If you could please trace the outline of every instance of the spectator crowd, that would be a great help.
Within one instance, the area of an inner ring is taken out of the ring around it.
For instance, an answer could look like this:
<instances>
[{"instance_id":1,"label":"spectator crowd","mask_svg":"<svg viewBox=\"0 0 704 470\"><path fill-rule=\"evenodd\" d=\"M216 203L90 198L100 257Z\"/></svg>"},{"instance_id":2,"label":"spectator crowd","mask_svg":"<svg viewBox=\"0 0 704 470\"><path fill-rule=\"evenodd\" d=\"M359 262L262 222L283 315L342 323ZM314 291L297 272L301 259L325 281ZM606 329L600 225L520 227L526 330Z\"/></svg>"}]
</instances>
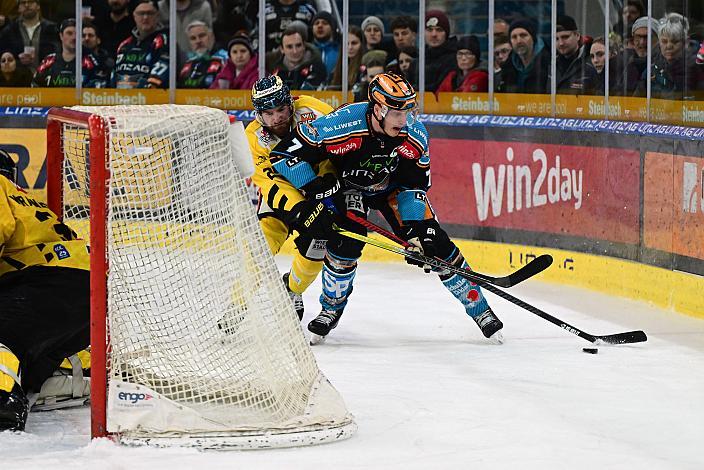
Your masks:
<instances>
[{"instance_id":1,"label":"spectator crowd","mask_svg":"<svg viewBox=\"0 0 704 470\"><path fill-rule=\"evenodd\" d=\"M176 0L175 24L169 28L169 0L83 0L82 31L78 32L73 2L47 2L36 0L0 0L0 87L75 87L78 39L82 48L82 86L98 88L168 88L171 39L176 41L177 88L249 89L258 78L259 49L265 55L266 73L278 75L294 90L341 90L345 77L357 100L365 97L369 81L377 74L389 70L403 75L416 87L419 80L418 17L405 15L383 18L368 15L359 25L348 26L348 76L343 77L341 28L332 12L319 10L314 0L266 0L264 41L263 48L259 45L257 0ZM484 58L481 43L488 31L456 36L447 13L436 9L427 10L422 26L425 37L425 90L432 92L488 92L491 66L495 93L550 93L551 81L551 43L556 53L555 81L558 94L603 95L608 82L610 95L645 96L649 85L654 98L689 99L704 92L704 43L685 16L672 11L661 18L649 18L641 0L626 0L619 20L612 28L608 38L584 35L572 16L558 16L554 39L542 34L547 28L526 17L496 18L493 29L493 52ZM651 69L647 70L649 52Z\"/></svg>"}]
</instances>

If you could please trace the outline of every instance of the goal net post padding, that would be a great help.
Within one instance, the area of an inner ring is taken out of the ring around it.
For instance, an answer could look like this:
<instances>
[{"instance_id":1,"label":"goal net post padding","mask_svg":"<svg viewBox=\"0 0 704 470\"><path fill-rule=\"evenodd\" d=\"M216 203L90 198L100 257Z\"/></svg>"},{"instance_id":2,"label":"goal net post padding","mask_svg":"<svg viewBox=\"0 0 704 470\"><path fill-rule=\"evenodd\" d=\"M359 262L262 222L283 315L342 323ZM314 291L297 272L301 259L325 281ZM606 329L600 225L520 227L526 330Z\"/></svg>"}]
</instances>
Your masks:
<instances>
[{"instance_id":1,"label":"goal net post padding","mask_svg":"<svg viewBox=\"0 0 704 470\"><path fill-rule=\"evenodd\" d=\"M306 445L343 439L355 432L355 424L342 399L317 366L262 232L244 180L241 156L249 153L241 124L233 125L225 112L205 107L163 105L155 106L80 107L50 110L48 122L48 201L51 209L91 244L92 436L110 435L121 442L161 446L186 445L204 448L252 448Z\"/></svg>"}]
</instances>

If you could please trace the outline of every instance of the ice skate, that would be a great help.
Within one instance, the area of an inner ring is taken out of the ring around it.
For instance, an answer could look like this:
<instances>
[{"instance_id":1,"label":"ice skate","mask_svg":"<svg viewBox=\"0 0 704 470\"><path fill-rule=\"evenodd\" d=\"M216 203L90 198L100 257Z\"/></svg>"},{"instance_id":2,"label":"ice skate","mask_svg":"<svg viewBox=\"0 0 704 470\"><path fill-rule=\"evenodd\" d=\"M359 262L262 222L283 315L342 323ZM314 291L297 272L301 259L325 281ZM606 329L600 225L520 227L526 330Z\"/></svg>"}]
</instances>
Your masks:
<instances>
[{"instance_id":1,"label":"ice skate","mask_svg":"<svg viewBox=\"0 0 704 470\"><path fill-rule=\"evenodd\" d=\"M487 338L498 344L503 344L503 336L500 330L503 328L503 324L496 316L492 310L489 308L481 314L475 317L472 317L481 330L483 335Z\"/></svg>"},{"instance_id":2,"label":"ice skate","mask_svg":"<svg viewBox=\"0 0 704 470\"><path fill-rule=\"evenodd\" d=\"M337 326L342 314L342 310L327 310L323 309L319 315L308 324L308 330L312 333L311 340L311 345L320 344L324 341L329 332Z\"/></svg>"},{"instance_id":3,"label":"ice skate","mask_svg":"<svg viewBox=\"0 0 704 470\"><path fill-rule=\"evenodd\" d=\"M285 273L283 276L283 281L290 298L294 306L296 312L300 321L303 317L305 309L304 306L302 295L294 292L289 288L289 281L288 283L290 273Z\"/></svg>"}]
</instances>

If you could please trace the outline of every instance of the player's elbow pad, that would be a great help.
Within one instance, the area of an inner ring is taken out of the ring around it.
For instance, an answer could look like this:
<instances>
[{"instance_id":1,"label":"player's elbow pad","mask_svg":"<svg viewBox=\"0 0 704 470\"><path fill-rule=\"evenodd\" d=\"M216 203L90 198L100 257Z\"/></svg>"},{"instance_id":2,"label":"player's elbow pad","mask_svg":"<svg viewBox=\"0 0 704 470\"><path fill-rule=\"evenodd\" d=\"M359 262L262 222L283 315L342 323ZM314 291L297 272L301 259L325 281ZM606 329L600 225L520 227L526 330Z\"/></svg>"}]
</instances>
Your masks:
<instances>
[{"instance_id":1,"label":"player's elbow pad","mask_svg":"<svg viewBox=\"0 0 704 470\"><path fill-rule=\"evenodd\" d=\"M293 157L286 153L273 150L270 155L271 159L280 158L272 164L273 168L282 176L290 182L294 186L299 189L316 178L315 172L310 164L301 160L297 157Z\"/></svg>"}]
</instances>

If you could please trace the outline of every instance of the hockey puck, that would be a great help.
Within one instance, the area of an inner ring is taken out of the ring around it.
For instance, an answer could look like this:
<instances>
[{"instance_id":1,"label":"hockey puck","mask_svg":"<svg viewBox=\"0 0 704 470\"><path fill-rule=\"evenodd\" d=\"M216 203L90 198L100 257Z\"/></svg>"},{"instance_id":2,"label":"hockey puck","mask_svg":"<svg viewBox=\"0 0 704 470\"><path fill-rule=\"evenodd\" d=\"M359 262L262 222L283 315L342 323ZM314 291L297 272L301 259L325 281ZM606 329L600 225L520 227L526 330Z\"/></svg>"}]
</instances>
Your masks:
<instances>
[{"instance_id":1,"label":"hockey puck","mask_svg":"<svg viewBox=\"0 0 704 470\"><path fill-rule=\"evenodd\" d=\"M598 349L596 348L586 348L586 347L582 349L583 352L591 354L596 354L598 353Z\"/></svg>"}]
</instances>

